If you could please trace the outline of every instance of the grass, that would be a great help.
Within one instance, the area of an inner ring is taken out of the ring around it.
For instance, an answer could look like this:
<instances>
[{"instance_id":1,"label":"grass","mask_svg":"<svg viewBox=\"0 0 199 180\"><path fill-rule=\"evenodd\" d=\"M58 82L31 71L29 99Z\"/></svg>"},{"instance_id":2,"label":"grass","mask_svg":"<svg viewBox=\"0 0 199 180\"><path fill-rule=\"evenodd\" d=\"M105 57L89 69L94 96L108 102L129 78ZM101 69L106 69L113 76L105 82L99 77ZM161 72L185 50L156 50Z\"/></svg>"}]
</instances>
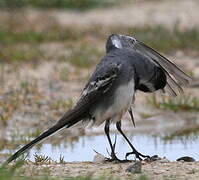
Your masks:
<instances>
[{"instance_id":1,"label":"grass","mask_svg":"<svg viewBox=\"0 0 199 180\"><path fill-rule=\"evenodd\" d=\"M191 95L190 94L186 95L185 94L181 96L175 97L170 97L162 96L159 98L156 97L156 95L153 95L149 98L147 98L148 103L152 105L157 108L162 109L166 109L171 110L175 112L180 111L190 111L194 112L195 111L199 111L199 100L198 98Z\"/></svg>"},{"instance_id":2,"label":"grass","mask_svg":"<svg viewBox=\"0 0 199 180\"><path fill-rule=\"evenodd\" d=\"M69 78L67 77L70 75L69 68L68 67L64 67L60 70L59 75L59 79L63 81L68 81ZM64 57L64 59L65 59L65 58Z\"/></svg>"},{"instance_id":3,"label":"grass","mask_svg":"<svg viewBox=\"0 0 199 180\"><path fill-rule=\"evenodd\" d=\"M67 60L68 61L74 66L77 67L84 68L88 68L92 66L97 63L97 62L101 55L102 56L100 52L99 52L97 48L90 45L85 44L81 44L80 46L73 48L71 54Z\"/></svg>"},{"instance_id":4,"label":"grass","mask_svg":"<svg viewBox=\"0 0 199 180\"><path fill-rule=\"evenodd\" d=\"M156 27L132 28L128 28L119 27L109 28L105 31L110 34L115 33L121 33L131 35L153 47L162 51L167 52L177 49L188 49L199 50L198 44L199 42L199 30L195 28L182 31L177 27L172 31L168 30L161 26L154 26ZM100 27L97 26L84 29L80 29L76 30L75 29L59 27L59 24L58 26L47 30L37 32L37 31L28 30L20 31L15 31L7 29L0 31L0 40L2 44L7 45L22 43L29 43L34 44L32 43L55 42L74 41L78 41L84 39L89 36L94 37L100 40L102 38L106 38L104 31L102 31Z\"/></svg>"},{"instance_id":5,"label":"grass","mask_svg":"<svg viewBox=\"0 0 199 180\"><path fill-rule=\"evenodd\" d=\"M139 115L144 119L145 119L155 116L153 114L144 112L140 112Z\"/></svg>"},{"instance_id":6,"label":"grass","mask_svg":"<svg viewBox=\"0 0 199 180\"><path fill-rule=\"evenodd\" d=\"M53 161L52 160L51 158L47 156L34 154L35 163L38 164L45 164L43 163L47 164L49 164Z\"/></svg>"},{"instance_id":7,"label":"grass","mask_svg":"<svg viewBox=\"0 0 199 180\"><path fill-rule=\"evenodd\" d=\"M9 1L5 0L1 0L0 3L0 7L3 8L14 8L18 7L18 8L26 6L30 6L38 8L46 8L44 9L53 8L62 8L71 9L84 10L92 8L100 7L104 7L108 6L113 5L119 2L118 0L107 0L109 1L103 0L100 1L96 0L11 0Z\"/></svg>"},{"instance_id":8,"label":"grass","mask_svg":"<svg viewBox=\"0 0 199 180\"><path fill-rule=\"evenodd\" d=\"M65 109L66 110L71 108L75 105L74 104L73 100L69 98L70 99L66 100L61 99L56 101L49 105L50 109L55 110Z\"/></svg>"},{"instance_id":9,"label":"grass","mask_svg":"<svg viewBox=\"0 0 199 180\"><path fill-rule=\"evenodd\" d=\"M4 97L0 99L0 109L1 113L0 118L0 123L1 123L6 126L8 121L16 111L19 110L22 105L26 105L35 104L35 100L39 100L42 97L41 94L38 89L37 82L33 82L23 81L22 83L21 81L20 87L15 89L10 89L12 90L3 93L2 91L2 97Z\"/></svg>"},{"instance_id":10,"label":"grass","mask_svg":"<svg viewBox=\"0 0 199 180\"><path fill-rule=\"evenodd\" d=\"M55 178L47 177L48 176L40 177L29 176L27 177L28 176L23 176L23 174L21 174L18 172L17 171L24 163L24 161L20 161L18 162L13 166L8 168L4 167L0 167L0 180L28 180L26 179L33 180L55 180Z\"/></svg>"},{"instance_id":11,"label":"grass","mask_svg":"<svg viewBox=\"0 0 199 180\"><path fill-rule=\"evenodd\" d=\"M18 63L23 62L38 62L41 58L43 59L47 59L43 54L41 50L39 47L33 46L26 48L25 49L19 46L8 46L1 49L0 57L1 57L3 61L8 62Z\"/></svg>"},{"instance_id":12,"label":"grass","mask_svg":"<svg viewBox=\"0 0 199 180\"><path fill-rule=\"evenodd\" d=\"M194 50L196 45L199 41L199 33L198 29L192 29L183 31L179 30L178 26L177 26L171 31L170 31L165 28L161 26L157 26L153 28L151 27L147 27L140 29L138 28L134 29L130 29L128 33L131 34L135 35L136 37L144 42L150 46L163 52L174 52L174 50L179 49L186 50L192 49Z\"/></svg>"},{"instance_id":13,"label":"grass","mask_svg":"<svg viewBox=\"0 0 199 180\"><path fill-rule=\"evenodd\" d=\"M19 32L8 29L2 30L0 32L0 39L3 45L4 44L9 45L19 43L29 43L33 44L36 43L51 42L60 41L62 42L68 40L77 40L78 37L82 34L69 28L62 29L62 27L56 27L51 29L42 31L39 32L30 30L20 31Z\"/></svg>"},{"instance_id":14,"label":"grass","mask_svg":"<svg viewBox=\"0 0 199 180\"><path fill-rule=\"evenodd\" d=\"M168 141L177 140L181 140L186 142L187 140L191 140L198 139L199 130L199 126L197 125L193 126L195 127L185 127L170 134L163 137L163 140Z\"/></svg>"},{"instance_id":15,"label":"grass","mask_svg":"<svg viewBox=\"0 0 199 180\"><path fill-rule=\"evenodd\" d=\"M1 62L32 62L36 60L38 61L52 59L55 57L58 59L66 59L75 66L82 67L89 67L96 63L99 59L105 53L98 49L101 47L100 43L104 45L108 34L117 33L121 33L131 35L144 42L155 49L161 52L166 53L172 53L179 49L185 51L192 50L199 51L199 29L194 29L182 31L177 28L172 31L170 31L161 26L150 28L152 27L138 28L124 28L118 27L112 28L108 28L105 33L98 27L92 27L85 29L80 29L76 30L69 28L64 28L59 26L43 31L38 31L40 32L29 30L16 31L10 30L0 30L0 41L3 46L0 51L0 56ZM59 56L58 54L54 54L54 56L49 56L47 52L43 51L40 47L41 44L48 43L65 43L65 48L72 52L69 56ZM99 46L93 45L97 42L99 42ZM91 37L93 37L94 41Z\"/></svg>"}]
</instances>

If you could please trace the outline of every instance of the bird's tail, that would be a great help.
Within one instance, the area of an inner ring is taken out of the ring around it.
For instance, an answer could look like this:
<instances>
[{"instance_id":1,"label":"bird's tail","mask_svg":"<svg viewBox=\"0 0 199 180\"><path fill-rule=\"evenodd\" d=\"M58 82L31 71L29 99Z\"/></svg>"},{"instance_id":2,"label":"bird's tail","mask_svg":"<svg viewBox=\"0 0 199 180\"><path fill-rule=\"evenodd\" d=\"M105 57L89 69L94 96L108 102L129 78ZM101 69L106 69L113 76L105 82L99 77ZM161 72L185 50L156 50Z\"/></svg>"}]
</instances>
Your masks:
<instances>
[{"instance_id":1,"label":"bird's tail","mask_svg":"<svg viewBox=\"0 0 199 180\"><path fill-rule=\"evenodd\" d=\"M24 146L15 153L10 157L3 163L3 166L7 165L7 164L16 159L21 155L27 151L32 147L43 140L44 139L50 136L56 132L62 129L63 128L68 128L72 126L83 119L85 116L86 118L86 112L84 108L80 108L82 107L77 105L72 109L71 109L65 113L63 117L52 127L43 133L41 134L36 138L29 143Z\"/></svg>"}]
</instances>

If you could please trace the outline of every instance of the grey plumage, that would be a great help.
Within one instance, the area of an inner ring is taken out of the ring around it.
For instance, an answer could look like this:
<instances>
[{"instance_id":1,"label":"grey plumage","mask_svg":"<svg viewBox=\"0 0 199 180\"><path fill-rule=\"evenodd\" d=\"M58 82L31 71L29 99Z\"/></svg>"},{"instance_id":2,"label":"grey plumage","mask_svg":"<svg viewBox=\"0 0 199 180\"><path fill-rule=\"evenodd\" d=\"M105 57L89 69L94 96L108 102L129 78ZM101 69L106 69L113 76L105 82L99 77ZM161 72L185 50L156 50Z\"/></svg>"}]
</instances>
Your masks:
<instances>
[{"instance_id":1,"label":"grey plumage","mask_svg":"<svg viewBox=\"0 0 199 180\"><path fill-rule=\"evenodd\" d=\"M134 101L135 92L138 90L146 92L152 92L160 89L164 89L173 95L177 95L177 91L182 92L182 88L181 85L185 85L189 83L190 77L188 76L175 65L167 59L149 47L135 39L135 38L123 35L114 34L108 37L106 45L106 54L96 68L90 79L82 92L80 99L77 103L74 108L70 109L53 127L43 133L34 140L20 149L5 162L6 164L14 160L33 146L42 140L54 133L63 128L68 128L80 121L92 121L94 125L98 125L106 121L105 131L111 147L112 153L112 158L116 158L113 147L110 140L109 133L109 123L116 123L119 131L124 137L132 148L135 155L140 159L142 159L138 156L146 157L145 156L136 151L134 147L130 143L121 130L121 118L128 109L130 110L131 106ZM133 118L132 113L131 116Z\"/></svg>"}]
</instances>

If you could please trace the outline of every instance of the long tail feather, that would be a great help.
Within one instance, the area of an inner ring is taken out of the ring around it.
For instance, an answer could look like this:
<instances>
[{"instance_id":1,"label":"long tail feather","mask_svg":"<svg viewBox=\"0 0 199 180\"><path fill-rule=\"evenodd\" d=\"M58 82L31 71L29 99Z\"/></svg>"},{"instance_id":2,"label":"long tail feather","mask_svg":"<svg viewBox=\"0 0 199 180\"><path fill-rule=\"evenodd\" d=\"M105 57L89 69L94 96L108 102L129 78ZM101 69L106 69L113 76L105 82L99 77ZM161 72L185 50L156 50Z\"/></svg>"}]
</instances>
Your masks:
<instances>
[{"instance_id":1,"label":"long tail feather","mask_svg":"<svg viewBox=\"0 0 199 180\"><path fill-rule=\"evenodd\" d=\"M48 137L54 133L64 127L60 126L62 125L57 124L55 125L43 133L35 139L26 145L24 146L15 153L10 157L7 160L4 164L5 165L16 159L22 154L29 150L32 147L45 138Z\"/></svg>"},{"instance_id":2,"label":"long tail feather","mask_svg":"<svg viewBox=\"0 0 199 180\"><path fill-rule=\"evenodd\" d=\"M85 115L85 109L80 109L79 106L76 106L75 108L68 111L65 114L55 125L40 135L29 143L24 146L15 153L4 162L3 166L7 165L7 164L16 159L21 155L27 151L35 145L43 140L48 137L55 133L63 128L68 128L80 121Z\"/></svg>"}]
</instances>

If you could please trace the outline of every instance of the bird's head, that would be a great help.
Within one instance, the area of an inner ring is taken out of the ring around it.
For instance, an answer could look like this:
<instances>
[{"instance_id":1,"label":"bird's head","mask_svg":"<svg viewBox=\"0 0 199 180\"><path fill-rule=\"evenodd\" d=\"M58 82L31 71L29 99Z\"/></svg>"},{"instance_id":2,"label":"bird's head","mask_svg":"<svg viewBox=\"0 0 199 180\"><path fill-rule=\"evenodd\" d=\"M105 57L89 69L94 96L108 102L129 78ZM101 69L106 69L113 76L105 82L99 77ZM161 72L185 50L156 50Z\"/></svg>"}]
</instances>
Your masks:
<instances>
[{"instance_id":1,"label":"bird's head","mask_svg":"<svg viewBox=\"0 0 199 180\"><path fill-rule=\"evenodd\" d=\"M107 53L111 51L111 50L118 49L132 48L134 43L135 43L136 39L132 37L124 35L117 34L113 34L109 36L107 40L106 47L106 51Z\"/></svg>"}]
</instances>

